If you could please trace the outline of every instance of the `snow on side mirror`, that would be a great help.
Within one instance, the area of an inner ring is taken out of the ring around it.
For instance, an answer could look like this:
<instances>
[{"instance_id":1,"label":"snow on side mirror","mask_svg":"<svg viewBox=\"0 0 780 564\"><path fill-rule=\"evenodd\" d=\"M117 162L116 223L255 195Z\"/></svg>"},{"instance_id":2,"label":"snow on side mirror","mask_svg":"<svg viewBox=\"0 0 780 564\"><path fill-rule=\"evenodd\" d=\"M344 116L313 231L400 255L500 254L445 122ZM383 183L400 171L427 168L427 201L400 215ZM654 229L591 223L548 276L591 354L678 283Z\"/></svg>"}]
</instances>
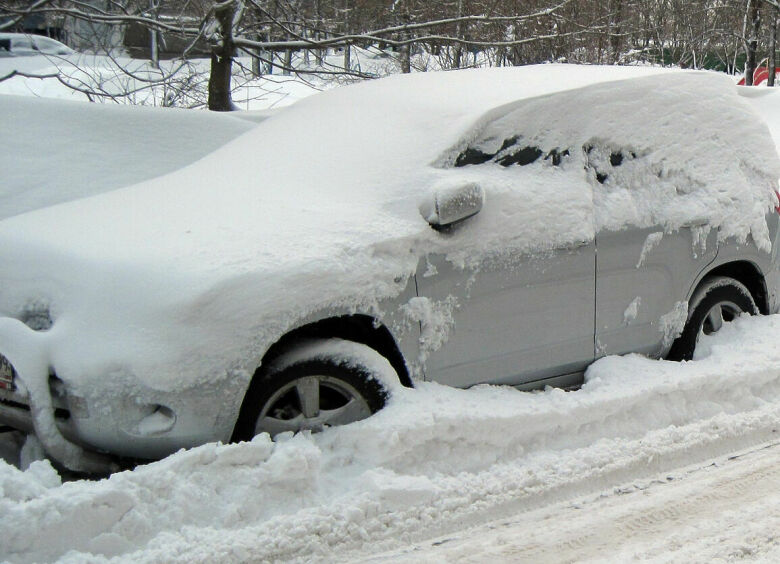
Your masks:
<instances>
[{"instance_id":1,"label":"snow on side mirror","mask_svg":"<svg viewBox=\"0 0 780 564\"><path fill-rule=\"evenodd\" d=\"M457 223L475 215L482 209L485 197L484 190L475 182L453 184L449 186L435 187L430 196L419 208L422 215L433 228L439 230Z\"/></svg>"}]
</instances>

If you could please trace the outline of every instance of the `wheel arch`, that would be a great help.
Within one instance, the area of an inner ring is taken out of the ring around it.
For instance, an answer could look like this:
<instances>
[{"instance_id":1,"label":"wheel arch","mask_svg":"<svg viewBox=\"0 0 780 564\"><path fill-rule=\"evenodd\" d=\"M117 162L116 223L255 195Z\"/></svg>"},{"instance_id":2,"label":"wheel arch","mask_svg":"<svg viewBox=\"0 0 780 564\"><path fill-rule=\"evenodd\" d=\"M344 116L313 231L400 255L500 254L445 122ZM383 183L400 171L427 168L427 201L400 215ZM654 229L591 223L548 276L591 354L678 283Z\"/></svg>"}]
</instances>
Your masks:
<instances>
[{"instance_id":1,"label":"wheel arch","mask_svg":"<svg viewBox=\"0 0 780 564\"><path fill-rule=\"evenodd\" d=\"M754 262L743 260L738 260L721 264L704 272L699 278L690 291L689 301L701 285L709 278L716 276L723 276L732 278L740 282L749 290L760 313L765 315L770 313L769 295L767 289L766 279L759 267Z\"/></svg>"},{"instance_id":2,"label":"wheel arch","mask_svg":"<svg viewBox=\"0 0 780 564\"><path fill-rule=\"evenodd\" d=\"M259 387L273 361L302 342L313 339L338 338L363 344L373 349L386 358L398 375L400 382L407 387L413 387L411 376L400 348L389 329L374 317L362 314L352 314L326 318L297 327L284 335L267 349L246 390L233 431L231 441L247 439L243 431L253 414L252 399L257 396Z\"/></svg>"}]
</instances>

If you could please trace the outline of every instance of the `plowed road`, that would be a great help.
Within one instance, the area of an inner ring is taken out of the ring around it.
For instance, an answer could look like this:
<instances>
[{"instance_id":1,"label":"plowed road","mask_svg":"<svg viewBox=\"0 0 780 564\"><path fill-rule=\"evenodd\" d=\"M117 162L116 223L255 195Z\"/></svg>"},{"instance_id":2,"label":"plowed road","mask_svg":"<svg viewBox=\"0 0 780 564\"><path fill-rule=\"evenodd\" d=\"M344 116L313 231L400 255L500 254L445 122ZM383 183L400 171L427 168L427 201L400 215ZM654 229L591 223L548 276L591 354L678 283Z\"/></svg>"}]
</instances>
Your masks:
<instances>
[{"instance_id":1,"label":"plowed road","mask_svg":"<svg viewBox=\"0 0 780 564\"><path fill-rule=\"evenodd\" d=\"M627 485L602 494L554 505L427 542L399 551L375 556L370 562L604 562L642 561L661 562L718 562L743 561L780 562L780 444L768 444L750 451L718 459L708 466L692 467L659 476L652 480Z\"/></svg>"}]
</instances>

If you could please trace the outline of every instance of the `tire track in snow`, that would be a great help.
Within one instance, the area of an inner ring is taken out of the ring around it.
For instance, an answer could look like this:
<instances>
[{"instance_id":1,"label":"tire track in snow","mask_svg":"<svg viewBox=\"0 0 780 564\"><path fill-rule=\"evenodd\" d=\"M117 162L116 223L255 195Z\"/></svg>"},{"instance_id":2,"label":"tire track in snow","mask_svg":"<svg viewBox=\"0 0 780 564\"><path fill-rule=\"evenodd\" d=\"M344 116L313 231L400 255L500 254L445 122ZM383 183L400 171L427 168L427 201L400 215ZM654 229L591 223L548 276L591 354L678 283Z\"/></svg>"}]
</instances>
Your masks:
<instances>
[{"instance_id":1,"label":"tire track in snow","mask_svg":"<svg viewBox=\"0 0 780 564\"><path fill-rule=\"evenodd\" d=\"M732 521L751 522L741 514L746 513L758 523L765 514L765 506L775 507L780 493L780 444L776 443L762 449L681 473L674 478L656 479L643 486L634 486L629 493L622 489L584 501L564 503L529 512L516 521L493 524L470 530L465 534L400 553L376 556L374 562L404 562L415 561L438 562L569 562L647 560L708 562L712 557L731 559L750 556L764 548L776 551L779 547L775 536L776 524L768 522L758 529L766 534L754 534L758 547L743 547L746 534L740 530L724 537L723 517L736 513ZM697 552L696 542L715 552L713 556ZM683 559L674 552L684 548L691 553ZM706 531L713 536L709 539L701 540Z\"/></svg>"}]
</instances>

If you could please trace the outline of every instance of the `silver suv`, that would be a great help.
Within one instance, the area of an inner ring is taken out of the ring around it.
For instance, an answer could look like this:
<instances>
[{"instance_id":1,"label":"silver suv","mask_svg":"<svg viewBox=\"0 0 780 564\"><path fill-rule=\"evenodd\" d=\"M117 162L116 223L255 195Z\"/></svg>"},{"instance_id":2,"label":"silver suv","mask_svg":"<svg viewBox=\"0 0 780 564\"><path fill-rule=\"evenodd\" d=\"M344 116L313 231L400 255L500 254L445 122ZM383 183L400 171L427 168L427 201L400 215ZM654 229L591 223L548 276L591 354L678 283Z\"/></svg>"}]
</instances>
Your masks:
<instances>
[{"instance_id":1,"label":"silver suv","mask_svg":"<svg viewBox=\"0 0 780 564\"><path fill-rule=\"evenodd\" d=\"M635 352L659 358L691 359L700 335L713 332L737 315L776 312L778 304L777 154L767 127L741 98L727 76L648 69L546 65L535 67L410 75L342 88L298 102L192 166L141 184L4 219L0 229L0 423L37 434L49 454L73 469L105 470L105 454L148 459L208 441L243 440L264 432L274 435L359 421L382 408L395 387L426 379L462 388L484 383L530 388L579 385L589 364L601 356ZM100 112L84 122L99 132Z\"/></svg>"}]
</instances>

